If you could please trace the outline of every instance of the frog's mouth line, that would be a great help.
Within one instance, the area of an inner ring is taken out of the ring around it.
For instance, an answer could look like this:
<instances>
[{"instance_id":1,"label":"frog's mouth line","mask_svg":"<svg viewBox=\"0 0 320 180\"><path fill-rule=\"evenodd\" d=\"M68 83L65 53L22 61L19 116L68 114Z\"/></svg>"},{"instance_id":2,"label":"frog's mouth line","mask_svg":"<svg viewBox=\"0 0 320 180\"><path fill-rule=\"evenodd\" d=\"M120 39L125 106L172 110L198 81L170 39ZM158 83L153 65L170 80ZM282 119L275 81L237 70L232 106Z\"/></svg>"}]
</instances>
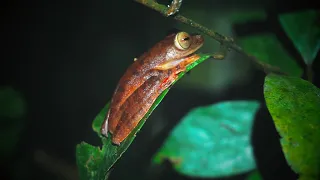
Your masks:
<instances>
[{"instance_id":1,"label":"frog's mouth line","mask_svg":"<svg viewBox=\"0 0 320 180\"><path fill-rule=\"evenodd\" d=\"M185 57L189 57L192 56L198 53L196 53L203 45L203 41L202 41L198 39L196 40L201 42L195 42L195 44L198 44L192 47L189 48L193 50L190 51L190 54Z\"/></svg>"},{"instance_id":2,"label":"frog's mouth line","mask_svg":"<svg viewBox=\"0 0 320 180\"><path fill-rule=\"evenodd\" d=\"M193 56L198 54L195 52L194 52L190 54L185 57L186 58L184 59L189 58Z\"/></svg>"},{"instance_id":3,"label":"frog's mouth line","mask_svg":"<svg viewBox=\"0 0 320 180\"><path fill-rule=\"evenodd\" d=\"M193 58L193 56L197 56L199 59L200 57L197 52L203 45L203 39L202 41L198 39L196 40L201 42L202 43L197 42L195 43L198 44L199 43L199 45L195 47L190 47L192 50L190 54L185 57L185 59Z\"/></svg>"}]
</instances>

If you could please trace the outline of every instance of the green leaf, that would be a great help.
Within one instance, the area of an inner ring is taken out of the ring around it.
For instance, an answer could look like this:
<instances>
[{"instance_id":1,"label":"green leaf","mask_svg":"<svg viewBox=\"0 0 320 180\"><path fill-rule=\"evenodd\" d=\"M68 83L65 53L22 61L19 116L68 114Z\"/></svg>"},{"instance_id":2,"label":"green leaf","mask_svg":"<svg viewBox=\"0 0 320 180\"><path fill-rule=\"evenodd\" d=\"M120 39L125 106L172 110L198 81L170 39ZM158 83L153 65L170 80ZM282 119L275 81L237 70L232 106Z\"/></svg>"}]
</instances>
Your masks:
<instances>
[{"instance_id":1,"label":"green leaf","mask_svg":"<svg viewBox=\"0 0 320 180\"><path fill-rule=\"evenodd\" d=\"M246 178L246 180L262 180L263 179L258 171L257 170L249 174Z\"/></svg>"},{"instance_id":2,"label":"green leaf","mask_svg":"<svg viewBox=\"0 0 320 180\"><path fill-rule=\"evenodd\" d=\"M299 173L301 179L320 179L320 99L320 90L309 82L295 77L281 76L272 74L265 77L264 94L267 106L275 124L277 130L281 136L281 145L286 159L288 163L295 172Z\"/></svg>"},{"instance_id":3,"label":"green leaf","mask_svg":"<svg viewBox=\"0 0 320 180\"><path fill-rule=\"evenodd\" d=\"M81 179L90 179L93 177L98 177L97 170L102 163L103 157L101 150L97 147L91 145L84 142L81 142L83 143L77 145L76 152L78 169L80 174Z\"/></svg>"},{"instance_id":4,"label":"green leaf","mask_svg":"<svg viewBox=\"0 0 320 180\"><path fill-rule=\"evenodd\" d=\"M259 35L255 35L242 38L239 39L239 43L242 48L249 54L254 56L259 60L268 64L278 67L285 72L291 75L300 77L302 74L302 70L296 62L285 50L278 41L276 37L274 35L270 34L263 34Z\"/></svg>"},{"instance_id":5,"label":"green leaf","mask_svg":"<svg viewBox=\"0 0 320 180\"><path fill-rule=\"evenodd\" d=\"M128 148L136 136L137 132L141 129L146 120L150 115L153 111L159 104L168 92L170 90L166 88L156 100L146 115L142 118L137 126L125 140L118 146L111 144L111 136L106 138L100 134L100 128L102 124L108 110L109 103L105 106L97 116L93 122L93 130L98 133L98 134L102 140L103 145L101 150L97 147L84 143L79 144L77 147L77 163L79 170L81 180L103 180L107 179L110 169ZM196 61L188 66L187 67L186 72L179 73L177 80L173 84L177 82L187 72L202 62L210 57L210 55L200 54L200 58Z\"/></svg>"},{"instance_id":6,"label":"green leaf","mask_svg":"<svg viewBox=\"0 0 320 180\"><path fill-rule=\"evenodd\" d=\"M302 11L293 13L281 14L279 17L280 22L285 31L289 37L293 42L293 43L302 56L304 60L304 62L308 65L312 64L313 60L315 59L320 48L320 23L318 22L320 17L320 12L315 10L308 10L306 11Z\"/></svg>"},{"instance_id":7,"label":"green leaf","mask_svg":"<svg viewBox=\"0 0 320 180\"><path fill-rule=\"evenodd\" d=\"M256 101L228 101L212 105L196 108L190 111L173 130L170 135L154 158L155 163L160 163L167 159L173 163L175 170L184 175L195 177L212 178L229 176L234 175L252 170L256 167L250 142L250 138L253 121L260 104Z\"/></svg>"}]
</instances>

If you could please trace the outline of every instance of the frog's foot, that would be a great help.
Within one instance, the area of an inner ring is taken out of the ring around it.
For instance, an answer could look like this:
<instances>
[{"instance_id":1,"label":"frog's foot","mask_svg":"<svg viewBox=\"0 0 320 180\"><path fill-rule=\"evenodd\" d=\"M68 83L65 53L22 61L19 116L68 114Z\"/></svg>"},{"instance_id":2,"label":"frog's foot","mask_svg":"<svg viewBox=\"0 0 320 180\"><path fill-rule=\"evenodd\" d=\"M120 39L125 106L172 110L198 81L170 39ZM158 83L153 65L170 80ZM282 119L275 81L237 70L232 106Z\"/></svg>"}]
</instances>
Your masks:
<instances>
[{"instance_id":1,"label":"frog's foot","mask_svg":"<svg viewBox=\"0 0 320 180\"><path fill-rule=\"evenodd\" d=\"M105 119L103 125L102 123L101 130L100 131L103 136L108 137L108 119Z\"/></svg>"},{"instance_id":2,"label":"frog's foot","mask_svg":"<svg viewBox=\"0 0 320 180\"><path fill-rule=\"evenodd\" d=\"M225 58L226 54L222 52L215 52L217 53L213 53L212 56L214 59L219 60L223 60Z\"/></svg>"},{"instance_id":3,"label":"frog's foot","mask_svg":"<svg viewBox=\"0 0 320 180\"><path fill-rule=\"evenodd\" d=\"M225 44L221 44L220 47L219 51L215 53L214 52L211 56L215 59L217 60L221 60L225 59L226 56L229 50L229 49Z\"/></svg>"}]
</instances>

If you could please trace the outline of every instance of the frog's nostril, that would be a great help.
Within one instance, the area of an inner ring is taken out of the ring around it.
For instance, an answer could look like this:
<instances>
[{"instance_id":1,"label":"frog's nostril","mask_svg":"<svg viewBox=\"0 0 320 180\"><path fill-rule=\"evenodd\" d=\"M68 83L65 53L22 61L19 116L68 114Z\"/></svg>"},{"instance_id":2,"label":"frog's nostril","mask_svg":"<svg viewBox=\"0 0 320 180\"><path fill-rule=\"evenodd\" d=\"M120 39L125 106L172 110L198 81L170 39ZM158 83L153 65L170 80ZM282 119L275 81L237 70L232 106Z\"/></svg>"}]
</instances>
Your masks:
<instances>
[{"instance_id":1,"label":"frog's nostril","mask_svg":"<svg viewBox=\"0 0 320 180\"><path fill-rule=\"evenodd\" d=\"M195 39L198 41L203 42L204 40L204 38L200 35L195 35Z\"/></svg>"}]
</instances>

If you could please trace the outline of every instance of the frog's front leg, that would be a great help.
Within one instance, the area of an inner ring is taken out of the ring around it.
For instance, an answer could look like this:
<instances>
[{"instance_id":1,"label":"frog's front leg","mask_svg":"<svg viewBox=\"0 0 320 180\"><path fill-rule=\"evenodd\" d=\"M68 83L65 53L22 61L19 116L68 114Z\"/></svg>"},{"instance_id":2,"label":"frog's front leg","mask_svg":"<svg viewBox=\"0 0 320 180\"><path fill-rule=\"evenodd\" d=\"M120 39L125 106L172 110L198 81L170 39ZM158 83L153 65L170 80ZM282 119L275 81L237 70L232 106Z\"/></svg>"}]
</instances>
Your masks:
<instances>
[{"instance_id":1,"label":"frog's front leg","mask_svg":"<svg viewBox=\"0 0 320 180\"><path fill-rule=\"evenodd\" d=\"M170 87L177 77L177 75L175 74L171 74L171 75L163 79L163 80L160 86L160 91L162 91Z\"/></svg>"},{"instance_id":2,"label":"frog's front leg","mask_svg":"<svg viewBox=\"0 0 320 180\"><path fill-rule=\"evenodd\" d=\"M186 66L183 66L183 64L179 65L178 65L172 69L167 70L163 71L163 73L162 74L166 77L162 78L163 80L161 86L160 84L160 89L164 90L165 89L169 88L172 84L178 77L179 73L186 71Z\"/></svg>"},{"instance_id":3,"label":"frog's front leg","mask_svg":"<svg viewBox=\"0 0 320 180\"><path fill-rule=\"evenodd\" d=\"M162 82L161 87L160 89L165 89L169 87L178 77L178 74L186 71L186 67L190 64L194 62L200 58L200 56L196 54L193 54L193 55L186 57L182 59L179 59L167 61L161 64L157 65L154 69L156 69L162 72L161 75L164 76L159 78L164 80Z\"/></svg>"},{"instance_id":4,"label":"frog's front leg","mask_svg":"<svg viewBox=\"0 0 320 180\"><path fill-rule=\"evenodd\" d=\"M200 58L200 56L196 54L193 54L193 55L180 59L170 60L158 65L155 67L153 68L155 69L164 71L162 70L165 70L174 69L179 66L181 67L185 67L190 64L194 62Z\"/></svg>"}]
</instances>

